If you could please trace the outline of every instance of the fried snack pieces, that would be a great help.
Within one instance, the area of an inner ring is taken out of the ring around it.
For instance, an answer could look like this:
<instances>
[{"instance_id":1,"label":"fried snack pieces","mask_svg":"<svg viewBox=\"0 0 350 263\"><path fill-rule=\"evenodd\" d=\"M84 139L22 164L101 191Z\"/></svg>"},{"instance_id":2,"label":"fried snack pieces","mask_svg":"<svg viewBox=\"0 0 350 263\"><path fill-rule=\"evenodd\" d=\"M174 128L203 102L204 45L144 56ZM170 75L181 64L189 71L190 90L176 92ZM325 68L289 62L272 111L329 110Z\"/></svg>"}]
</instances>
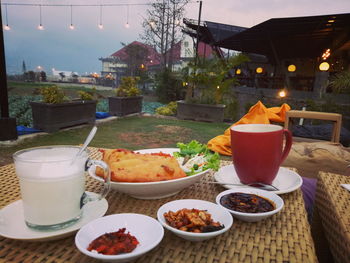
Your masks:
<instances>
[{"instance_id":1,"label":"fried snack pieces","mask_svg":"<svg viewBox=\"0 0 350 263\"><path fill-rule=\"evenodd\" d=\"M211 219L211 214L204 210L194 209L188 209L184 208L175 212L171 211L163 214L166 221L169 225L180 230L189 232L200 233L210 232L217 231L225 227L218 222L214 222L212 218Z\"/></svg>"},{"instance_id":2,"label":"fried snack pieces","mask_svg":"<svg viewBox=\"0 0 350 263\"><path fill-rule=\"evenodd\" d=\"M169 155L160 153L161 154L142 154L123 149L117 149L113 150L103 150L103 161L109 165L111 173L111 180L117 182L152 182L176 179L181 178L186 176L185 172L181 168L175 158ZM103 177L103 173L102 169L96 169L96 174L101 177Z\"/></svg>"}]
</instances>

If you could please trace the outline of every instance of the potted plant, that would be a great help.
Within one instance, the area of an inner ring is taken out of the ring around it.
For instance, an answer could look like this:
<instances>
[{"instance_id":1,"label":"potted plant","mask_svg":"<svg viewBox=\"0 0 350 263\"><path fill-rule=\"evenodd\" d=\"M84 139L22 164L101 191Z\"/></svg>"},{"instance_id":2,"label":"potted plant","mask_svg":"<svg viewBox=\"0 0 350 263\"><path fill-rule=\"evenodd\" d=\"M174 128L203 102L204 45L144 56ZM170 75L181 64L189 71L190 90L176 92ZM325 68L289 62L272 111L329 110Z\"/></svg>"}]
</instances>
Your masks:
<instances>
[{"instance_id":1,"label":"potted plant","mask_svg":"<svg viewBox=\"0 0 350 263\"><path fill-rule=\"evenodd\" d=\"M134 113L140 113L142 110L142 104L143 96L140 95L141 93L140 89L136 86L140 78L138 77L122 77L120 86L115 90L116 96L108 97L109 105L109 115L123 116Z\"/></svg>"},{"instance_id":2,"label":"potted plant","mask_svg":"<svg viewBox=\"0 0 350 263\"><path fill-rule=\"evenodd\" d=\"M238 81L231 74L231 70L238 66L244 62L248 61L247 57L243 55L232 56L227 60L220 59L216 57L209 60L205 58L190 62L188 66L183 71L184 86L187 86L186 96L185 100L179 101L177 103L177 117L181 119L189 119L201 121L218 122L224 121L225 100L232 95L230 87Z\"/></svg>"},{"instance_id":3,"label":"potted plant","mask_svg":"<svg viewBox=\"0 0 350 263\"><path fill-rule=\"evenodd\" d=\"M41 89L40 93L43 97L43 102L30 102L31 108L32 108L33 124L34 128L42 130L49 133L57 131L61 128L87 123L93 124L95 122L96 108L96 100L93 100L93 95L87 92L79 91L80 99L76 100L70 100L66 97L64 92L57 86L49 86Z\"/></svg>"}]
</instances>

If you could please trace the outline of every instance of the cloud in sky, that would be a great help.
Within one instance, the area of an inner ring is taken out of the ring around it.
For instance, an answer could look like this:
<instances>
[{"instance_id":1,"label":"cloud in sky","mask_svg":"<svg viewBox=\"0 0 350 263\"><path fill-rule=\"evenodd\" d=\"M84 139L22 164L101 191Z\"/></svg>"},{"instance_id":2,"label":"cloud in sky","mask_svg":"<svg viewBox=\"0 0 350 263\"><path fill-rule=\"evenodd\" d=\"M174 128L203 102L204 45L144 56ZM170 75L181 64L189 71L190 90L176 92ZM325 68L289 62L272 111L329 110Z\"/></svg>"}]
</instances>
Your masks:
<instances>
[{"instance_id":1,"label":"cloud in sky","mask_svg":"<svg viewBox=\"0 0 350 263\"><path fill-rule=\"evenodd\" d=\"M20 72L24 59L28 70L33 69L40 65L49 73L52 68L76 71L80 73L101 71L101 63L97 58L109 56L122 47L121 42L128 43L139 39L142 29L141 23L148 5L130 5L134 4L148 4L150 0L126 0L122 1L110 0L35 0L31 1L17 0L4 0L2 4L2 12L3 24L5 20L5 3L63 4L70 5L130 4L128 14L126 6L102 6L102 22L105 28L101 30L97 28L100 18L100 6L73 6L72 19L76 29L72 31L67 28L71 24L70 6L42 6L42 20L45 30L40 31L36 28L39 23L39 6L8 6L8 20L12 30L4 32L5 48L8 73ZM295 0L291 1L281 0L247 0L243 1L231 0L203 0L202 19L216 22L249 27L274 17L285 17L345 13L350 12L350 0L335 0L331 2L324 0L313 1L305 0ZM198 19L198 3L194 1L186 6L186 18ZM126 28L127 17L131 28Z\"/></svg>"}]
</instances>

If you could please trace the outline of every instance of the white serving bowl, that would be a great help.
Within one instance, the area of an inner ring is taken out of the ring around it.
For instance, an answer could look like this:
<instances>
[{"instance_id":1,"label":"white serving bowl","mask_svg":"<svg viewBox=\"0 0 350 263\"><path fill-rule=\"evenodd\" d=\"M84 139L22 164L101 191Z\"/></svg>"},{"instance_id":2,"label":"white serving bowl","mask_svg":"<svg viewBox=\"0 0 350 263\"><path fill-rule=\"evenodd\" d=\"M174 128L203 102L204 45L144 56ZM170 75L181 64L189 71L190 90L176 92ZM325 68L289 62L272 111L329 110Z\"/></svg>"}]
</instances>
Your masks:
<instances>
[{"instance_id":1,"label":"white serving bowl","mask_svg":"<svg viewBox=\"0 0 350 263\"><path fill-rule=\"evenodd\" d=\"M120 182L111 182L111 188L118 191L129 195L135 198L142 199L156 199L168 197L176 194L185 188L199 181L201 177L210 170L207 170L200 173L193 175L177 179L157 182L134 183ZM156 148L154 149L149 149L134 151L141 153L158 153L160 152L168 154L172 154L180 149L174 148ZM95 175L95 167L91 166L88 171L91 176L99 181L103 181L103 179Z\"/></svg>"},{"instance_id":2,"label":"white serving bowl","mask_svg":"<svg viewBox=\"0 0 350 263\"><path fill-rule=\"evenodd\" d=\"M209 239L217 236L227 231L232 227L233 219L229 212L221 207L214 203L202 200L188 199L182 199L169 202L163 205L159 208L157 213L157 217L160 223L167 229L171 231L176 235L190 241L201 241ZM171 211L175 212L184 208L190 209L194 208L196 209L205 210L211 214L213 221L218 222L224 226L224 228L218 231L203 233L195 233L179 230L170 226L166 221L164 217L164 213Z\"/></svg>"},{"instance_id":3,"label":"white serving bowl","mask_svg":"<svg viewBox=\"0 0 350 263\"><path fill-rule=\"evenodd\" d=\"M221 192L216 198L216 203L223 208L230 212L234 217L243 221L250 222L254 222L262 220L273 215L277 213L283 208L284 204L284 202L282 198L276 194L275 193L263 190L251 188L234 188L236 189L231 189ZM267 212L259 213L245 213L232 210L225 207L220 203L220 199L225 195L233 193L239 193L237 192L254 194L265 198L270 200L271 201L275 204L275 209L271 211Z\"/></svg>"},{"instance_id":4,"label":"white serving bowl","mask_svg":"<svg viewBox=\"0 0 350 263\"><path fill-rule=\"evenodd\" d=\"M164 234L164 230L161 224L155 219L145 215L129 213L125 213L123 214L115 214L99 218L87 224L80 229L75 237L75 243L78 249L84 254L88 256L99 260L111 262L128 262L136 259L152 249L158 245L162 239ZM121 228L126 228L125 234L126 233L130 232L131 235L135 236L139 243L135 249L131 252L117 255L105 255L88 251L87 248L90 243L98 237L103 234L117 231Z\"/></svg>"}]
</instances>

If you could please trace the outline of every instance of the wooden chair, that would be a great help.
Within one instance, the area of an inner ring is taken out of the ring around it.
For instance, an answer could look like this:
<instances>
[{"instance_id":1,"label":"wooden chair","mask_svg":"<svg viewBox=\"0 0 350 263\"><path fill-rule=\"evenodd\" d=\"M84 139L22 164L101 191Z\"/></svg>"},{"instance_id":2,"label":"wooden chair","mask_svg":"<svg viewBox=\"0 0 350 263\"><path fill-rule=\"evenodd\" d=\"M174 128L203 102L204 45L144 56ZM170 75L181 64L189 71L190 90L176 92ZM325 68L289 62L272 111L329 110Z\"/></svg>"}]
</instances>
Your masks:
<instances>
[{"instance_id":1,"label":"wooden chair","mask_svg":"<svg viewBox=\"0 0 350 263\"><path fill-rule=\"evenodd\" d=\"M284 125L285 129L287 129L291 130L292 124L291 118L295 118L316 119L321 120L325 120L332 121L333 123L333 128L331 140L332 142L339 143L340 139L342 116L341 114L333 113L322 112L310 111L291 110L287 112L286 113L285 123Z\"/></svg>"}]
</instances>

